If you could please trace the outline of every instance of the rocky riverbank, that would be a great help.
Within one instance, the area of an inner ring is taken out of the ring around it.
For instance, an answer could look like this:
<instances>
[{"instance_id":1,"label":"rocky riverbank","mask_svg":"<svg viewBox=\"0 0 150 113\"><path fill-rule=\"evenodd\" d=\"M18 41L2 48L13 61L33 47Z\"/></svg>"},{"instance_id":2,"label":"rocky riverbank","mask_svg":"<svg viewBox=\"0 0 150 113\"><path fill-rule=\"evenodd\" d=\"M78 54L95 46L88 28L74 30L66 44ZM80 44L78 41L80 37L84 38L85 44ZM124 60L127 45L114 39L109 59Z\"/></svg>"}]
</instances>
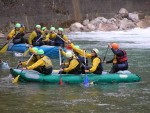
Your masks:
<instances>
[{"instance_id":1,"label":"rocky riverbank","mask_svg":"<svg viewBox=\"0 0 150 113\"><path fill-rule=\"evenodd\" d=\"M109 19L107 19L103 17L98 17L92 20L86 19L81 23L77 22L76 22L72 24L71 25L67 30L66 28L66 31L71 32L78 32L78 31L82 32L99 31L110 31L123 30L127 30L132 29L137 27L144 28L150 27L150 16L148 15L143 14L145 13L139 12L128 12L125 8L121 8L118 13L119 14L117 14L113 17Z\"/></svg>"}]
</instances>

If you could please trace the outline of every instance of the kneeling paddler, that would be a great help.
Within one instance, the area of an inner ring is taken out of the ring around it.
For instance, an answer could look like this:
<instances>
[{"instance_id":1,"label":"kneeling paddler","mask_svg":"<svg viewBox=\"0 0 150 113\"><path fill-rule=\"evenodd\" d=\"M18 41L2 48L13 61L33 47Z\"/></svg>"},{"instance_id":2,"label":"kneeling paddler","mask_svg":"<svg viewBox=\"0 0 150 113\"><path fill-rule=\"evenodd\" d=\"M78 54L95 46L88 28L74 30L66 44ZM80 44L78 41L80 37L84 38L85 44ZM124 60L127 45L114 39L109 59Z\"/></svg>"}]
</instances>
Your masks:
<instances>
[{"instance_id":1,"label":"kneeling paddler","mask_svg":"<svg viewBox=\"0 0 150 113\"><path fill-rule=\"evenodd\" d=\"M48 57L44 55L44 51L41 49L39 50L38 50L37 54L39 57L38 61L36 62L32 65L22 69L24 69L24 70L28 69L29 70L35 70L43 74L47 75L52 73L53 67L52 63L49 57Z\"/></svg>"}]
</instances>

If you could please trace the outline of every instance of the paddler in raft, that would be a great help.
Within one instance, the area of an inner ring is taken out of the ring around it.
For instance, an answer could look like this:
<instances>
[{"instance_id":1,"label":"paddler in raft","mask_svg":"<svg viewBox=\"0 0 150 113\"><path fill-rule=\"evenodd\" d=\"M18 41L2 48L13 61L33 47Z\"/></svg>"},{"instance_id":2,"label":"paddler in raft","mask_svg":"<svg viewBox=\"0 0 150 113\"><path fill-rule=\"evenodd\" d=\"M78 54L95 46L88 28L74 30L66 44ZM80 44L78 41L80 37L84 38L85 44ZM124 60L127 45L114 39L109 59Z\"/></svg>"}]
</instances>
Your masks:
<instances>
[{"instance_id":1,"label":"paddler in raft","mask_svg":"<svg viewBox=\"0 0 150 113\"><path fill-rule=\"evenodd\" d=\"M16 44L26 43L26 41L23 36L25 35L25 29L24 25L19 24L21 23L16 23L15 28L8 34L7 39L8 40L12 39L13 43Z\"/></svg>"},{"instance_id":2,"label":"paddler in raft","mask_svg":"<svg viewBox=\"0 0 150 113\"><path fill-rule=\"evenodd\" d=\"M68 42L71 46L73 50L81 56L83 57L90 58L92 62L91 61L92 65L91 67L85 67L85 72L87 73L88 72L96 74L102 74L103 69L102 62L102 61L99 55L97 54L99 54L99 50L95 48L93 50L92 48L91 54L87 53L85 53L85 50L81 50L81 49L75 47L73 43L71 43L70 39Z\"/></svg>"},{"instance_id":3,"label":"paddler in raft","mask_svg":"<svg viewBox=\"0 0 150 113\"><path fill-rule=\"evenodd\" d=\"M88 59L86 58L86 61L85 61L85 58L82 56L80 54L73 50L73 52L74 53L73 56L74 56L74 58L77 58L80 62L81 63L81 70L82 70L82 74L85 74L85 65L86 67L88 66ZM62 55L65 57L66 57L66 52L65 51L63 51L61 47L59 48L60 49ZM79 45L75 45L74 47L80 49L80 46ZM86 62L86 63L85 63Z\"/></svg>"},{"instance_id":4,"label":"paddler in raft","mask_svg":"<svg viewBox=\"0 0 150 113\"><path fill-rule=\"evenodd\" d=\"M55 27L51 27L49 32L47 36L46 34L46 37L43 41L45 45L47 45L54 46L55 44L56 33L55 32Z\"/></svg>"},{"instance_id":5,"label":"paddler in raft","mask_svg":"<svg viewBox=\"0 0 150 113\"><path fill-rule=\"evenodd\" d=\"M29 38L28 41L30 45L37 46L42 46L44 44L42 40L43 40L42 30L41 29L41 25L36 25L35 30L31 33Z\"/></svg>"},{"instance_id":6,"label":"paddler in raft","mask_svg":"<svg viewBox=\"0 0 150 113\"><path fill-rule=\"evenodd\" d=\"M72 51L67 51L66 54L66 56L68 60L68 62L64 63L63 62L61 67L63 68L60 69L60 73L63 74L81 74L81 64L79 60L75 57L73 55Z\"/></svg>"},{"instance_id":7,"label":"paddler in raft","mask_svg":"<svg viewBox=\"0 0 150 113\"><path fill-rule=\"evenodd\" d=\"M43 39L46 38L47 34L48 36L49 29L48 31L47 27L42 27L42 31Z\"/></svg>"},{"instance_id":8,"label":"paddler in raft","mask_svg":"<svg viewBox=\"0 0 150 113\"><path fill-rule=\"evenodd\" d=\"M39 50L38 50L37 54L39 57L38 61L33 64L30 66L24 67L23 70L27 70L25 69L30 70L35 70L43 74L47 75L51 74L53 70L53 66L51 61L50 58L44 55L44 51L41 49Z\"/></svg>"},{"instance_id":9,"label":"paddler in raft","mask_svg":"<svg viewBox=\"0 0 150 113\"><path fill-rule=\"evenodd\" d=\"M115 73L119 71L127 70L128 68L128 58L126 53L127 52L121 49L119 49L119 45L116 43L111 43L113 44L108 44L114 54L114 58L113 59L109 61L105 61L106 65L108 63L113 63L113 65L111 69L110 73Z\"/></svg>"},{"instance_id":10,"label":"paddler in raft","mask_svg":"<svg viewBox=\"0 0 150 113\"><path fill-rule=\"evenodd\" d=\"M37 55L38 49L37 47L29 47L29 50L32 55L33 53L33 55L30 61L29 62L27 61L21 62L20 60L18 66L21 65L23 67L30 66L34 64L34 63L38 61L38 59L39 59L41 58Z\"/></svg>"},{"instance_id":11,"label":"paddler in raft","mask_svg":"<svg viewBox=\"0 0 150 113\"><path fill-rule=\"evenodd\" d=\"M65 43L68 41L68 37L65 35L64 34L64 29L62 28L58 28L58 34L57 32L54 42L55 40L55 46L58 46L65 47Z\"/></svg>"}]
</instances>

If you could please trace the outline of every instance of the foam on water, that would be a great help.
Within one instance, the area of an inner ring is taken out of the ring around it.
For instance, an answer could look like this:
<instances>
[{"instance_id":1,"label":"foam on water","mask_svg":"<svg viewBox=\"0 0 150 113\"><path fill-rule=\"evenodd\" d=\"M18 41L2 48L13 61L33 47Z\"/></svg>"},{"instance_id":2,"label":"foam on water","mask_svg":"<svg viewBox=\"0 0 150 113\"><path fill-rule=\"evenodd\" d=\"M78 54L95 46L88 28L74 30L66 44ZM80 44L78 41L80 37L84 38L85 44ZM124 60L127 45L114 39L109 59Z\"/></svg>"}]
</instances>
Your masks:
<instances>
[{"instance_id":1,"label":"foam on water","mask_svg":"<svg viewBox=\"0 0 150 113\"><path fill-rule=\"evenodd\" d=\"M71 33L67 36L72 40L83 40L92 41L107 42L105 43L113 42L117 42L119 43L121 47L126 48L140 48L149 49L150 47L150 27L145 29L137 28L131 30L125 31L114 31L108 32L100 31L84 32L77 32Z\"/></svg>"}]
</instances>

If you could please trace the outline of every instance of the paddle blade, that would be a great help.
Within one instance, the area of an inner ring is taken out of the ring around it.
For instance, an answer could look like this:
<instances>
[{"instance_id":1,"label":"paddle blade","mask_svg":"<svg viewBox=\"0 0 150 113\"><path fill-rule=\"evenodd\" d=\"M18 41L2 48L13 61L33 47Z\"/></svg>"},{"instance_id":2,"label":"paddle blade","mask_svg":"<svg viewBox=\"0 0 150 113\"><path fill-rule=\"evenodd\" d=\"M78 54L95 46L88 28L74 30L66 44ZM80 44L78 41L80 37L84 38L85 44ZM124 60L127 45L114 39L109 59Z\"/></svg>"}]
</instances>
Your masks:
<instances>
[{"instance_id":1,"label":"paddle blade","mask_svg":"<svg viewBox=\"0 0 150 113\"><path fill-rule=\"evenodd\" d=\"M13 83L17 83L20 75L19 75L11 82Z\"/></svg>"},{"instance_id":2,"label":"paddle blade","mask_svg":"<svg viewBox=\"0 0 150 113\"><path fill-rule=\"evenodd\" d=\"M87 75L86 74L84 81L84 86L87 87L89 86L89 80Z\"/></svg>"},{"instance_id":3,"label":"paddle blade","mask_svg":"<svg viewBox=\"0 0 150 113\"><path fill-rule=\"evenodd\" d=\"M0 53L2 53L6 52L8 48L8 44L7 44L5 45L4 45L2 49L1 48Z\"/></svg>"},{"instance_id":4,"label":"paddle blade","mask_svg":"<svg viewBox=\"0 0 150 113\"><path fill-rule=\"evenodd\" d=\"M64 85L63 84L62 78L60 78L60 86Z\"/></svg>"},{"instance_id":5,"label":"paddle blade","mask_svg":"<svg viewBox=\"0 0 150 113\"><path fill-rule=\"evenodd\" d=\"M24 53L23 55L24 57L28 55L29 51L29 49L27 49Z\"/></svg>"}]
</instances>

